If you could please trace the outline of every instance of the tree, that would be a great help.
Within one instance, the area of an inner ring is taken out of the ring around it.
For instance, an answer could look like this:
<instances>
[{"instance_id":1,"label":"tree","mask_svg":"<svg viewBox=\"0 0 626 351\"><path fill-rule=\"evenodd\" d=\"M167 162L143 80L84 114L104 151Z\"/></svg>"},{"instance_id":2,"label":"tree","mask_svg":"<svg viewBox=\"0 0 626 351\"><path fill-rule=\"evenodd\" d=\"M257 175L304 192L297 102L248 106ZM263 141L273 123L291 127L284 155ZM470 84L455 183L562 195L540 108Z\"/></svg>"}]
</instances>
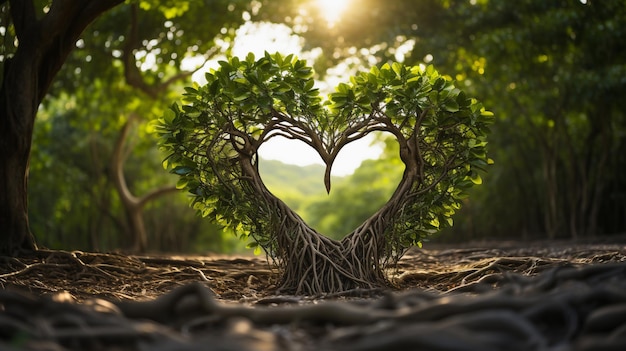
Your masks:
<instances>
[{"instance_id":1,"label":"tree","mask_svg":"<svg viewBox=\"0 0 626 351\"><path fill-rule=\"evenodd\" d=\"M111 162L112 176L121 201L125 209L129 225L129 231L133 239L132 250L135 252L145 252L148 244L148 236L145 228L143 211L146 205L151 201L166 194L174 192L177 189L173 186L163 186L152 190L140 197L135 196L129 189L124 172L124 146L130 130L135 118L130 117L122 129L115 144Z\"/></svg>"},{"instance_id":2,"label":"tree","mask_svg":"<svg viewBox=\"0 0 626 351\"><path fill-rule=\"evenodd\" d=\"M118 48L121 52L121 59L123 70L123 81L135 90L132 93L148 97L146 109L153 113L167 96L181 81L188 80L202 65L194 70L183 70L181 61L187 56L175 49L186 46L186 51L199 50L205 57L205 62L211 56L219 51L215 46L215 42L221 30L226 27L235 25L241 21L241 10L237 11L228 9L232 3L216 2L211 3L212 14L221 13L220 19L209 24L200 25L196 22L201 19L196 10L205 3L196 1L187 5L188 9L183 10L169 6L159 11L140 11L139 4L131 4L125 12L130 19L128 29L110 26L109 22L95 29L106 28L102 34L109 36L124 37ZM148 236L145 228L143 211L146 204L177 189L172 186L161 187L149 191L146 195L139 197L134 196L127 183L123 170L124 159L122 152L131 125L138 118L128 118L117 138L111 160L112 177L121 202L126 214L128 226L127 231L129 236L133 238L132 250L136 252L145 252L148 242ZM155 64L143 71L137 59L138 54L155 55ZM106 96L103 103L122 105L128 98L119 96L119 101L112 101ZM144 103L135 103L134 111L143 107ZM149 3L144 2L140 5L145 8L152 7ZM149 23L151 26L140 28L140 23ZM153 47L152 41L158 41L158 48ZM119 77L119 69L112 68ZM203 31L201 36L197 31L199 27ZM115 21L112 14L107 20ZM107 68L111 69L110 64L106 62ZM184 31L185 39L181 36Z\"/></svg>"},{"instance_id":3,"label":"tree","mask_svg":"<svg viewBox=\"0 0 626 351\"><path fill-rule=\"evenodd\" d=\"M236 58L220 62L220 68L207 74L207 85L186 88L185 105L175 104L156 126L161 146L169 155L164 162L180 179L177 186L187 189L192 198L191 203L202 215L233 229L244 237L250 235L274 260L282 272L280 290L311 294L363 287L367 288L387 284L383 268L399 259L406 250L437 230L452 224L451 216L459 208L465 189L481 182L477 171L488 164L485 139L492 116L479 102L468 97L432 68L409 67L396 63L373 68L352 78L350 84L340 84L326 102L322 101L312 79L313 71L306 63L292 56L266 54L257 61L251 53L243 60ZM389 132L399 143L399 157L406 166L401 181L388 202L362 224L340 241L330 239L311 228L283 202L267 190L259 174L257 150L267 140L279 136L302 141L312 147L326 164L325 185L330 190L330 173L334 160L342 147L374 131Z\"/></svg>"},{"instance_id":4,"label":"tree","mask_svg":"<svg viewBox=\"0 0 626 351\"><path fill-rule=\"evenodd\" d=\"M91 28L98 36L85 45L91 50L84 50L78 56L77 65L90 70L86 78L104 82L108 86L116 87L115 91L104 94L92 93L87 99L98 99L100 106L111 106L109 116L98 112L96 119L117 119L118 115L142 115L148 118L126 120L115 143L114 151L111 155L111 177L123 209L127 224L123 226L126 237L132 238L132 251L144 252L148 244L148 234L145 228L143 211L146 205L162 195L171 193L173 186L159 187L145 191L146 195L139 197L134 196L131 182L127 182L123 169L124 158L122 152L132 122L145 121L162 113L163 101L197 70L183 69L182 61L192 55L207 58L219 51L215 41L221 36L220 31L224 28L235 26L241 21L241 9L229 9L230 2L215 1L202 9L211 11L208 16L220 14L219 19L208 24L199 22L206 20L200 14L199 7L207 4L203 1L194 1L177 8L174 4L151 3L143 1L113 10ZM59 85L60 91L76 89L76 79L66 77ZM153 65L145 66L148 56L154 57ZM91 57L93 51L100 52L97 58ZM106 77L102 77L102 72L107 72ZM85 55L91 58L85 62Z\"/></svg>"},{"instance_id":5,"label":"tree","mask_svg":"<svg viewBox=\"0 0 626 351\"><path fill-rule=\"evenodd\" d=\"M0 162L3 166L0 172L0 224L4 234L0 242L0 254L8 255L25 250L33 250L37 247L29 228L27 206L28 166L32 140L33 127L37 110L54 77L61 67L84 29L98 16L109 9L123 2L123 0L79 0L53 1L44 11L36 7L33 0L8 0L2 0L0 4L4 13L10 10L11 28L5 23L5 30L13 29L18 43L13 52L3 54L2 80L0 88Z\"/></svg>"}]
</instances>

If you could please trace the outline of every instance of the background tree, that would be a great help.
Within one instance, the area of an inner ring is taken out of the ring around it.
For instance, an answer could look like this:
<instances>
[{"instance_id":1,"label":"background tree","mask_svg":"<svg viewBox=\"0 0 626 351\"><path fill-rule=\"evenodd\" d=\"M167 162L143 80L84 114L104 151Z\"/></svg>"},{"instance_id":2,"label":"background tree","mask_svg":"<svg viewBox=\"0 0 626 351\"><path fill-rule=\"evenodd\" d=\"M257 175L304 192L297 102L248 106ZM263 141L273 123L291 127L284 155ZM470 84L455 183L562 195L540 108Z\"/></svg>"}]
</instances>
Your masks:
<instances>
[{"instance_id":1,"label":"background tree","mask_svg":"<svg viewBox=\"0 0 626 351\"><path fill-rule=\"evenodd\" d=\"M122 2L122 0L84 1L54 1L48 6L39 9L33 1L2 0L0 4L4 15L3 19L11 21L12 26L4 25L5 31L12 31L16 40L3 49L3 63L0 90L0 162L3 166L0 172L0 225L4 232L0 245L0 254L13 254L19 250L35 250L35 241L29 230L27 203L28 166L35 118L38 107L45 95L54 77L61 67L85 27L102 13Z\"/></svg>"},{"instance_id":2,"label":"background tree","mask_svg":"<svg viewBox=\"0 0 626 351\"><path fill-rule=\"evenodd\" d=\"M115 142L108 137L112 152L104 152L104 156L111 159L110 168L102 169L110 179L109 186L113 185L124 213L119 215L115 213L110 218L118 222L118 230L131 240L132 250L136 252L144 251L148 244L147 233L144 222L146 204L155 200L160 196L169 193L173 186L163 187L155 181L151 182L156 189L136 189L139 183L149 183L135 177L132 182L127 180L122 169L125 156L121 151L129 134L130 120L129 115L148 116L134 121L144 123L153 116L162 114L165 99L180 87L181 81L188 81L195 69L184 68L184 61L192 56L199 60L198 69L210 57L220 51L216 41L228 36L221 33L223 29L242 21L241 9L237 9L234 2L211 2L210 6L203 8L220 18L209 24L200 24L201 17L196 15L205 2L196 1L179 6L150 3L143 1L118 8L109 13L90 28L97 36L88 43L80 40L73 63L86 73L76 77L76 68L62 72L54 88L57 93L64 92L86 100L76 102L74 108L84 110L84 106L97 106L96 111L82 113L99 126L107 124L113 129L106 131L101 128L99 133L102 137L107 133L120 133ZM149 153L154 141L147 132L144 124L140 144L136 142L131 144L143 153ZM104 93L98 91L85 94L77 92L84 85L90 86L90 81L102 82L106 87L99 87ZM158 156L143 160L139 164L153 169L143 176L153 175L158 161ZM151 230L167 227L175 228L178 221L166 214L160 224ZM143 197L136 197L133 193L145 193ZM169 183L162 177L158 177L164 184ZM181 213L170 209L169 214ZM167 248L179 247L168 243ZM178 206L183 206L183 201L178 201ZM102 123L106 119L114 123ZM115 218L121 215L127 219ZM152 245L153 249L160 245Z\"/></svg>"},{"instance_id":3,"label":"background tree","mask_svg":"<svg viewBox=\"0 0 626 351\"><path fill-rule=\"evenodd\" d=\"M431 53L433 63L471 82L471 91L487 100L500 118L494 143L500 165L494 173L493 185L487 190L478 220L482 230L503 233L522 230L530 235L579 237L619 231L625 227L623 220L618 226L617 212L603 212L603 208L625 208L615 198L626 189L618 190L623 178L617 170L625 167L616 156L624 146L620 134L624 127L623 101L619 98L626 90L626 83L623 78L626 69L625 44L626 5L618 1L598 2L555 2L526 1L514 4L485 2L472 6L458 2L442 8L441 16L455 17L460 25L455 32L449 29L439 42L448 52L437 52L427 47L436 47L426 38L429 33L441 32L439 28L424 29L424 43L414 48L413 57L425 57ZM507 217L511 222L494 219ZM461 44L453 50L453 43Z\"/></svg>"},{"instance_id":4,"label":"background tree","mask_svg":"<svg viewBox=\"0 0 626 351\"><path fill-rule=\"evenodd\" d=\"M432 68L406 67L397 63L376 68L353 77L350 84L340 84L324 105L312 79L312 70L294 56L266 55L258 60L250 53L244 61L236 58L220 62L220 69L206 74L207 84L202 87L188 87L184 106L175 105L157 124L161 147L169 153L164 164L181 177L177 186L187 189L192 198L191 204L203 214L234 229L244 237L250 235L276 262L282 273L280 289L297 293L313 294L384 285L386 281L383 267L398 260L406 250L437 230L452 224L451 217L458 208L465 189L481 182L477 170L487 165L485 134L492 115L475 100L469 98ZM313 148L326 164L325 185L330 192L330 173L334 160L342 147L374 131L384 131L392 134L399 146L399 156L406 167L401 180L389 201L341 241L330 239L311 228L283 202L267 190L259 174L257 151L262 144L273 137L280 136L302 141Z\"/></svg>"}]
</instances>

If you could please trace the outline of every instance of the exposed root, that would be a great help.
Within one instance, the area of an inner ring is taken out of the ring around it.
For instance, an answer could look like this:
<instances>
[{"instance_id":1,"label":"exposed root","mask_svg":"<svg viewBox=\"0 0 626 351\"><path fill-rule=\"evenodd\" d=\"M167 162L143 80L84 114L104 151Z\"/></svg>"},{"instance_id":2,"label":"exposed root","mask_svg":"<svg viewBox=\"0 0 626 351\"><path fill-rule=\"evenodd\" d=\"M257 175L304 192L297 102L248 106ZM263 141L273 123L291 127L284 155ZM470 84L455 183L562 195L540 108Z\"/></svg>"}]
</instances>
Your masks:
<instances>
[{"instance_id":1,"label":"exposed root","mask_svg":"<svg viewBox=\"0 0 626 351\"><path fill-rule=\"evenodd\" d=\"M281 279L278 285L278 291L292 293L298 295L316 295L341 292L356 289L371 289L389 286L387 280L379 266L375 255L367 255L359 256L356 250L362 251L362 248L350 246L346 247L344 243L333 240L315 232L302 222L296 222L295 226L288 227L294 235L282 235L279 240L287 241L280 244L287 249L279 252L277 263L281 271Z\"/></svg>"},{"instance_id":2,"label":"exposed root","mask_svg":"<svg viewBox=\"0 0 626 351\"><path fill-rule=\"evenodd\" d=\"M315 295L333 294L355 289L374 289L392 286L385 273L386 266L395 264L406 249L397 244L397 238L387 236L389 228L393 225L393 217L401 207L404 187L400 187L395 196L398 201L391 201L341 241L331 239L317 232L306 224L302 219L283 202L272 194L260 182L255 185L263 196L263 202L269 205L277 216L272 223L274 241L266 249L280 270L281 278L278 287L278 292L286 292L294 294Z\"/></svg>"},{"instance_id":3,"label":"exposed root","mask_svg":"<svg viewBox=\"0 0 626 351\"><path fill-rule=\"evenodd\" d=\"M286 306L249 306L220 301L205 283L193 283L178 287L156 299L139 302L130 301L112 302L95 299L81 305L65 299L60 295L40 297L0 289L0 348L7 349L18 344L21 349L44 350L191 350L219 349L224 350L333 350L358 351L400 349L455 350L622 350L626 344L624 338L626 327L626 261L573 267L555 266L533 277L514 274L503 275L501 287L486 294L450 292L446 293L427 292L417 289L388 294L381 298L365 300L303 302Z\"/></svg>"}]
</instances>

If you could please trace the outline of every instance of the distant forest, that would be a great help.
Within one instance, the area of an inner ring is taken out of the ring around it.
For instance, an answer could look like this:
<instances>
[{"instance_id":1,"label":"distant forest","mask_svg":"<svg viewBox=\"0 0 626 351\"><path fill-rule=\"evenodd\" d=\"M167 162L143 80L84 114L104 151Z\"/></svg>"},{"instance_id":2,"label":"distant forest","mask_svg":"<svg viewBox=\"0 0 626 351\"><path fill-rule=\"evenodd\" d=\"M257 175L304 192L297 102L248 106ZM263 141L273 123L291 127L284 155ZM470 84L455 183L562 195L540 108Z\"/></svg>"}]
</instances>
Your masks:
<instances>
[{"instance_id":1,"label":"distant forest","mask_svg":"<svg viewBox=\"0 0 626 351\"><path fill-rule=\"evenodd\" d=\"M378 159L370 159L363 161L353 174L342 177L331 177L332 186L330 194L327 194L323 183L324 167L320 165L311 165L302 167L283 163L279 161L261 159L259 165L262 179L269 189L303 217L306 222L321 233L334 238L340 238L347 234L359 225L387 202L401 179L404 165L399 158L397 143L391 138L386 139L383 137L377 141L384 146L382 156Z\"/></svg>"},{"instance_id":2,"label":"distant forest","mask_svg":"<svg viewBox=\"0 0 626 351\"><path fill-rule=\"evenodd\" d=\"M264 183L273 193L279 197L291 207L296 210L302 209L303 202L312 197L326 194L326 192L323 181L325 167L318 164L313 164L305 166L300 166L289 164L276 160L271 160L261 159L259 163L259 167ZM346 180L346 177L340 176L332 176L332 183L334 187L341 184Z\"/></svg>"}]
</instances>

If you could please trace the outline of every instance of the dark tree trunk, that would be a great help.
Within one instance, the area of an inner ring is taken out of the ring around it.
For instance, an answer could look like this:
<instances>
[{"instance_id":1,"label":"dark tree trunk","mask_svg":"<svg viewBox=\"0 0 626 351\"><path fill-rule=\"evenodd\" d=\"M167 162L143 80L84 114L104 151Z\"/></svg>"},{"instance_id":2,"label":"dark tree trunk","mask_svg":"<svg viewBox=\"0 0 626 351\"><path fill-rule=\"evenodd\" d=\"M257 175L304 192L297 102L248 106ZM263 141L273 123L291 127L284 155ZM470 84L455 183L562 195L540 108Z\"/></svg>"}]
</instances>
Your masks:
<instances>
[{"instance_id":1,"label":"dark tree trunk","mask_svg":"<svg viewBox=\"0 0 626 351\"><path fill-rule=\"evenodd\" d=\"M34 116L37 104L34 94L29 94L34 88L33 72L27 55L17 55L13 58L5 62L3 83L0 89L0 161L2 167L0 174L0 229L2 233L0 240L0 255L14 255L23 250L27 251L36 249L34 238L30 233L27 210L27 194L28 166L34 118L24 116Z\"/></svg>"},{"instance_id":2,"label":"dark tree trunk","mask_svg":"<svg viewBox=\"0 0 626 351\"><path fill-rule=\"evenodd\" d=\"M32 0L9 0L11 15L19 45L13 57L5 59L3 70L3 79L0 86L0 173L0 255L15 255L23 251L31 251L36 249L35 240L29 229L27 193L28 183L28 171L33 129L37 110L54 77L59 71L83 30L100 14L123 2L123 0L79 0L53 1L48 12L42 18L37 18L37 10Z\"/></svg>"}]
</instances>

